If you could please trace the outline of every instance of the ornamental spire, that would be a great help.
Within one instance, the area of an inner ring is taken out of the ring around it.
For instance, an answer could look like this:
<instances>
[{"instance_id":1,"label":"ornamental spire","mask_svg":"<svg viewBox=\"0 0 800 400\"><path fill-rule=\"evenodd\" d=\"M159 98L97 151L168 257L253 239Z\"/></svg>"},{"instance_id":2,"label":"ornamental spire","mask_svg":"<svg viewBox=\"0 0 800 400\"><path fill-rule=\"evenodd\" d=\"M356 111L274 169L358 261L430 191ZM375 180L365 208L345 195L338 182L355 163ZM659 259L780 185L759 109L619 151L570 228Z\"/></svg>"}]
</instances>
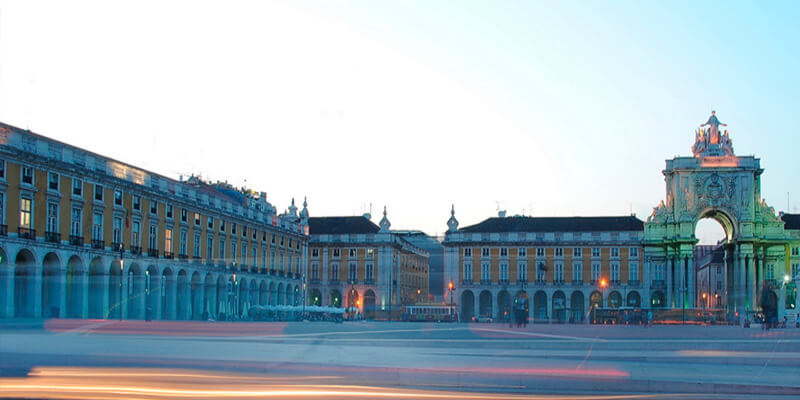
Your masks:
<instances>
[{"instance_id":1,"label":"ornamental spire","mask_svg":"<svg viewBox=\"0 0 800 400\"><path fill-rule=\"evenodd\" d=\"M390 228L391 224L387 217L387 211L386 206L384 206L383 217L380 222L379 224L381 233L388 233Z\"/></svg>"},{"instance_id":2,"label":"ornamental spire","mask_svg":"<svg viewBox=\"0 0 800 400\"><path fill-rule=\"evenodd\" d=\"M454 205L451 205L451 216L447 222L448 228L448 232L456 232L458 228L458 222L454 215L455 213L454 209Z\"/></svg>"}]
</instances>

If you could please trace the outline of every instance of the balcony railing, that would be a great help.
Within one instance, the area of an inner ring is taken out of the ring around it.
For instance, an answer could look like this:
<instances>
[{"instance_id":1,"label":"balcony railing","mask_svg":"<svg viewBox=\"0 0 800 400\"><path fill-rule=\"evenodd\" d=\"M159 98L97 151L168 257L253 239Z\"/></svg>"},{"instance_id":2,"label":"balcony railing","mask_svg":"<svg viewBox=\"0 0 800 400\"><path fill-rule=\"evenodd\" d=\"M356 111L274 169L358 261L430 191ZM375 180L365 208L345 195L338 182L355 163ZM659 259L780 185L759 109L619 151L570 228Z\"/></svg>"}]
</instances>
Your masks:
<instances>
[{"instance_id":1,"label":"balcony railing","mask_svg":"<svg viewBox=\"0 0 800 400\"><path fill-rule=\"evenodd\" d=\"M0 236L7 236L7 225L3 224L0 224Z\"/></svg>"},{"instance_id":2,"label":"balcony railing","mask_svg":"<svg viewBox=\"0 0 800 400\"><path fill-rule=\"evenodd\" d=\"M535 285L542 286L546 285L546 279L542 277L543 278L537 278L535 282Z\"/></svg>"},{"instance_id":3,"label":"balcony railing","mask_svg":"<svg viewBox=\"0 0 800 400\"><path fill-rule=\"evenodd\" d=\"M564 285L564 280L562 279L556 279L558 280L554 280L553 285L560 286Z\"/></svg>"},{"instance_id":4,"label":"balcony railing","mask_svg":"<svg viewBox=\"0 0 800 400\"><path fill-rule=\"evenodd\" d=\"M652 283L652 287L655 288L666 288L666 285L664 280L653 280Z\"/></svg>"},{"instance_id":5,"label":"balcony railing","mask_svg":"<svg viewBox=\"0 0 800 400\"><path fill-rule=\"evenodd\" d=\"M581 279L575 279L572 281L572 285L575 286L582 286L583 284L583 280Z\"/></svg>"},{"instance_id":6,"label":"balcony railing","mask_svg":"<svg viewBox=\"0 0 800 400\"><path fill-rule=\"evenodd\" d=\"M141 255L141 246L130 246L130 253L137 255Z\"/></svg>"},{"instance_id":7,"label":"balcony railing","mask_svg":"<svg viewBox=\"0 0 800 400\"><path fill-rule=\"evenodd\" d=\"M105 245L104 240L100 239L93 239L92 238L91 243L92 248L97 249L104 249Z\"/></svg>"},{"instance_id":8,"label":"balcony railing","mask_svg":"<svg viewBox=\"0 0 800 400\"><path fill-rule=\"evenodd\" d=\"M311 284L318 284L320 283L320 279L318 278L312 278L310 281Z\"/></svg>"},{"instance_id":9,"label":"balcony railing","mask_svg":"<svg viewBox=\"0 0 800 400\"><path fill-rule=\"evenodd\" d=\"M372 285L376 283L375 282L374 279L366 279L364 282L364 284L368 285Z\"/></svg>"},{"instance_id":10,"label":"balcony railing","mask_svg":"<svg viewBox=\"0 0 800 400\"><path fill-rule=\"evenodd\" d=\"M269 274L269 275L274 276L276 275L276 271L274 269L270 269Z\"/></svg>"},{"instance_id":11,"label":"balcony railing","mask_svg":"<svg viewBox=\"0 0 800 400\"><path fill-rule=\"evenodd\" d=\"M56 243L60 243L61 239L61 234L58 232L51 232L47 231L46 233L45 231L45 239L47 242Z\"/></svg>"},{"instance_id":12,"label":"balcony railing","mask_svg":"<svg viewBox=\"0 0 800 400\"><path fill-rule=\"evenodd\" d=\"M178 258L182 260L186 260L188 259L188 255L186 254L180 254L179 253Z\"/></svg>"},{"instance_id":13,"label":"balcony railing","mask_svg":"<svg viewBox=\"0 0 800 400\"><path fill-rule=\"evenodd\" d=\"M174 258L174 254L171 252L167 252L166 250L163 254L164 258L170 259Z\"/></svg>"},{"instance_id":14,"label":"balcony railing","mask_svg":"<svg viewBox=\"0 0 800 400\"><path fill-rule=\"evenodd\" d=\"M641 284L639 280L629 280L628 282L628 286L635 287L637 287Z\"/></svg>"},{"instance_id":15,"label":"balcony railing","mask_svg":"<svg viewBox=\"0 0 800 400\"><path fill-rule=\"evenodd\" d=\"M467 285L472 285L473 283L472 279L464 279L462 282L462 286Z\"/></svg>"},{"instance_id":16,"label":"balcony railing","mask_svg":"<svg viewBox=\"0 0 800 400\"><path fill-rule=\"evenodd\" d=\"M26 228L22 227L18 227L18 237L22 239L26 239L35 240L36 234L36 233L35 229Z\"/></svg>"},{"instance_id":17,"label":"balcony railing","mask_svg":"<svg viewBox=\"0 0 800 400\"><path fill-rule=\"evenodd\" d=\"M74 235L70 235L69 238L69 244L73 246L83 246L84 244L84 240L83 236Z\"/></svg>"},{"instance_id":18,"label":"balcony railing","mask_svg":"<svg viewBox=\"0 0 800 400\"><path fill-rule=\"evenodd\" d=\"M159 256L159 252L158 249L149 248L147 253L149 257L157 257Z\"/></svg>"},{"instance_id":19,"label":"balcony railing","mask_svg":"<svg viewBox=\"0 0 800 400\"><path fill-rule=\"evenodd\" d=\"M491 285L491 280L489 279L481 279L481 285Z\"/></svg>"},{"instance_id":20,"label":"balcony railing","mask_svg":"<svg viewBox=\"0 0 800 400\"><path fill-rule=\"evenodd\" d=\"M620 280L611 280L610 283L611 286L615 286L616 287L620 286L621 283Z\"/></svg>"},{"instance_id":21,"label":"balcony railing","mask_svg":"<svg viewBox=\"0 0 800 400\"><path fill-rule=\"evenodd\" d=\"M121 242L112 242L111 246L111 250L115 252L123 252L124 250L124 244Z\"/></svg>"},{"instance_id":22,"label":"balcony railing","mask_svg":"<svg viewBox=\"0 0 800 400\"><path fill-rule=\"evenodd\" d=\"M339 279L337 278L333 278L331 279L330 280L330 284L337 285L340 283Z\"/></svg>"}]
</instances>

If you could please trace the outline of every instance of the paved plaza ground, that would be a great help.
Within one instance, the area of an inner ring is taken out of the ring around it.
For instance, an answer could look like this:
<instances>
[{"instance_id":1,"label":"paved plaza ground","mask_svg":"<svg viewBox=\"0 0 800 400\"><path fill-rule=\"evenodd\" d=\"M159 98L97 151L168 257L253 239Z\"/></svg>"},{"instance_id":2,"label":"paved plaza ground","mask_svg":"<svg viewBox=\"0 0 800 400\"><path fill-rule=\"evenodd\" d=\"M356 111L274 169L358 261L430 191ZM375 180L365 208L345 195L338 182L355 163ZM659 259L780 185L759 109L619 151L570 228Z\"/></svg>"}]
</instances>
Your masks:
<instances>
[{"instance_id":1,"label":"paved plaza ground","mask_svg":"<svg viewBox=\"0 0 800 400\"><path fill-rule=\"evenodd\" d=\"M23 397L50 388L60 397L69 397L72 389L104 381L121 398L162 398L185 392L146 392L150 390L179 387L198 398L249 397L269 397L279 388L293 388L292 395L310 398L343 398L334 391L347 389L349 398L374 398L378 392L394 392L396 398L467 398L506 398L552 394L570 397L587 397L629 394L646 397L715 398L797 398L800 394L800 329L791 328L766 331L725 326L649 326L531 325L521 329L498 324L438 324L386 322L289 322L255 323L77 320L0 321L0 396ZM126 397L120 387L131 389L136 396ZM210 385L215 390L197 391Z\"/></svg>"}]
</instances>

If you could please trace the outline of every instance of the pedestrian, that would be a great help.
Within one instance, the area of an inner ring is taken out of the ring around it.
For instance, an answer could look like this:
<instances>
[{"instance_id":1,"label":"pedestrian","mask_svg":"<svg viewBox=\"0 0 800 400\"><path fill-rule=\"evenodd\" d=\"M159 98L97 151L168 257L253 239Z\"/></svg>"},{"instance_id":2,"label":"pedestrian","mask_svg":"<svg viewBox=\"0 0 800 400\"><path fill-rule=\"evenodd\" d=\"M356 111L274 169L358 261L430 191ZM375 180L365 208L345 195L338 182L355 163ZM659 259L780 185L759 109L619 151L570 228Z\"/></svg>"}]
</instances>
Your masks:
<instances>
[{"instance_id":1,"label":"pedestrian","mask_svg":"<svg viewBox=\"0 0 800 400\"><path fill-rule=\"evenodd\" d=\"M647 324L652 324L654 322L653 319L653 315L652 310L648 310L647 317Z\"/></svg>"}]
</instances>

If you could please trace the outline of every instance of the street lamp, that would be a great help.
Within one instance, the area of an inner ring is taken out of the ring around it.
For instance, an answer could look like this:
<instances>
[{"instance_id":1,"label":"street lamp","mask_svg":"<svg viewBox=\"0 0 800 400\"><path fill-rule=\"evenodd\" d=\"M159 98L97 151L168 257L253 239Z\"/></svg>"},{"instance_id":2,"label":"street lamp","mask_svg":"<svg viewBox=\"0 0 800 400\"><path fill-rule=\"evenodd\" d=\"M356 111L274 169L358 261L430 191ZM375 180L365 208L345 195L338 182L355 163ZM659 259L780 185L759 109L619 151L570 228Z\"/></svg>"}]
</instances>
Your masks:
<instances>
[{"instance_id":1,"label":"street lamp","mask_svg":"<svg viewBox=\"0 0 800 400\"><path fill-rule=\"evenodd\" d=\"M702 294L704 308L711 308L708 306L708 302L707 295L704 291Z\"/></svg>"},{"instance_id":2,"label":"street lamp","mask_svg":"<svg viewBox=\"0 0 800 400\"><path fill-rule=\"evenodd\" d=\"M124 271L123 264L124 262L123 257L124 255L122 251L120 251L120 270L119 279L120 295L118 305L119 320L122 321L122 298L124 293L123 290L123 269Z\"/></svg>"},{"instance_id":3,"label":"street lamp","mask_svg":"<svg viewBox=\"0 0 800 400\"><path fill-rule=\"evenodd\" d=\"M453 309L453 298L454 284L451 280L448 284L448 288L450 296L450 312L452 313L454 318L455 318L455 313Z\"/></svg>"}]
</instances>

